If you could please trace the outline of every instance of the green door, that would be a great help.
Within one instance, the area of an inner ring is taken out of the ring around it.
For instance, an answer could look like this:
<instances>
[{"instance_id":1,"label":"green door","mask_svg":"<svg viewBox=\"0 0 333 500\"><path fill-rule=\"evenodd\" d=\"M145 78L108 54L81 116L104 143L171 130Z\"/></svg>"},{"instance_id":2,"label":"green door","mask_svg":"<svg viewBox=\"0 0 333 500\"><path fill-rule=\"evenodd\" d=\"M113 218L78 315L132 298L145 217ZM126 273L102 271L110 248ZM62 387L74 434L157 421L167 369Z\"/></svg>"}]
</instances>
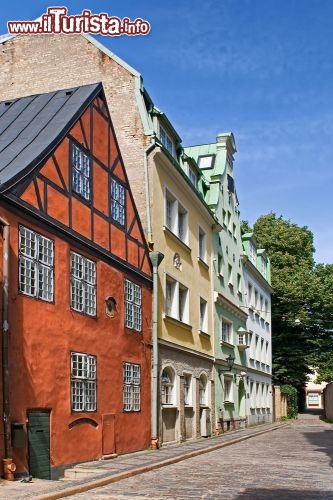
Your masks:
<instances>
[{"instance_id":1,"label":"green door","mask_svg":"<svg viewBox=\"0 0 333 500\"><path fill-rule=\"evenodd\" d=\"M30 411L28 414L28 434L29 456L29 472L34 477L42 479L51 479L50 470L50 415L49 411Z\"/></svg>"}]
</instances>

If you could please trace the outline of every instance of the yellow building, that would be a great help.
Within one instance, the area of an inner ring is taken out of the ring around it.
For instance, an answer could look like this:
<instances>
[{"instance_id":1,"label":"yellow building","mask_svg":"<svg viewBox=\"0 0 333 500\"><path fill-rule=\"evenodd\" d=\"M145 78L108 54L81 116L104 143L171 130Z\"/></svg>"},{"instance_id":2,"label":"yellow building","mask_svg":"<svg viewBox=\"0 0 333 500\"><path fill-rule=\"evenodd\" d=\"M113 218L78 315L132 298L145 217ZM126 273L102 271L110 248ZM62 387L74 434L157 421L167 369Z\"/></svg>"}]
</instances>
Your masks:
<instances>
[{"instance_id":1,"label":"yellow building","mask_svg":"<svg viewBox=\"0 0 333 500\"><path fill-rule=\"evenodd\" d=\"M212 231L219 229L214 216L199 194L199 184L205 182L200 171L195 162L184 154L180 145L180 138L164 114L155 108L152 113L153 125L157 136L156 143L148 158L148 173L150 189L152 237L155 249L166 255L158 269L159 276L158 341L160 384L160 395L159 430L161 442L174 442L211 434L211 424L214 420L214 388L213 375L214 345L212 315Z\"/></svg>"}]
</instances>

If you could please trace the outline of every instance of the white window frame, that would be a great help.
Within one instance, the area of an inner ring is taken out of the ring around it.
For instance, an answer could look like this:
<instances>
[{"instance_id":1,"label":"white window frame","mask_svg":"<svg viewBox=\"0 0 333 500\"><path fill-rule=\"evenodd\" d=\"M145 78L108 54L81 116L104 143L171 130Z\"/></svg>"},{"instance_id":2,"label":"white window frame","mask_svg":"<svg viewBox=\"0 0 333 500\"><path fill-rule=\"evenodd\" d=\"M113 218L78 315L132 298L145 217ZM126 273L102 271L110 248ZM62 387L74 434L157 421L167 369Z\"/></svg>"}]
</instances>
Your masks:
<instances>
[{"instance_id":1,"label":"white window frame","mask_svg":"<svg viewBox=\"0 0 333 500\"><path fill-rule=\"evenodd\" d=\"M140 285L138 285L127 279L125 279L124 284L124 290L125 312L125 324L126 328L132 329L138 332L142 332L142 290Z\"/></svg>"},{"instance_id":2,"label":"white window frame","mask_svg":"<svg viewBox=\"0 0 333 500\"><path fill-rule=\"evenodd\" d=\"M198 176L196 171L190 166L188 168L188 176L190 181L195 188L199 187L198 186Z\"/></svg>"},{"instance_id":3,"label":"white window frame","mask_svg":"<svg viewBox=\"0 0 333 500\"><path fill-rule=\"evenodd\" d=\"M162 144L169 153L173 156L174 156L174 142L164 128L160 125L159 124L160 136L160 140Z\"/></svg>"},{"instance_id":4,"label":"white window frame","mask_svg":"<svg viewBox=\"0 0 333 500\"><path fill-rule=\"evenodd\" d=\"M262 255L261 260L261 273L266 280L267 278L267 261Z\"/></svg>"},{"instance_id":5,"label":"white window frame","mask_svg":"<svg viewBox=\"0 0 333 500\"><path fill-rule=\"evenodd\" d=\"M31 230L23 226L19 226L19 291L23 294L48 302L53 302L54 298L54 243L51 239L47 238L39 233Z\"/></svg>"},{"instance_id":6,"label":"white window frame","mask_svg":"<svg viewBox=\"0 0 333 500\"><path fill-rule=\"evenodd\" d=\"M208 405L208 380L206 375L205 374L201 374L199 380L199 403L201 407L207 407Z\"/></svg>"},{"instance_id":7,"label":"white window frame","mask_svg":"<svg viewBox=\"0 0 333 500\"><path fill-rule=\"evenodd\" d=\"M123 412L139 412L141 409L141 367L139 364L124 362L123 365Z\"/></svg>"},{"instance_id":8,"label":"white window frame","mask_svg":"<svg viewBox=\"0 0 333 500\"><path fill-rule=\"evenodd\" d=\"M72 190L77 194L83 197L85 200L90 201L91 197L91 178L90 157L79 147L76 144L72 143Z\"/></svg>"},{"instance_id":9,"label":"white window frame","mask_svg":"<svg viewBox=\"0 0 333 500\"><path fill-rule=\"evenodd\" d=\"M97 389L96 385L97 373L97 358L93 355L75 352L71 352L71 408L72 412L96 412L97 396Z\"/></svg>"},{"instance_id":10,"label":"white window frame","mask_svg":"<svg viewBox=\"0 0 333 500\"><path fill-rule=\"evenodd\" d=\"M250 241L249 244L249 258L253 265L256 266L256 259L257 253L255 245Z\"/></svg>"},{"instance_id":11,"label":"white window frame","mask_svg":"<svg viewBox=\"0 0 333 500\"><path fill-rule=\"evenodd\" d=\"M232 403L234 402L233 387L233 378L232 376L224 375L223 379L224 385L224 402L227 403Z\"/></svg>"},{"instance_id":12,"label":"white window frame","mask_svg":"<svg viewBox=\"0 0 333 500\"><path fill-rule=\"evenodd\" d=\"M96 268L96 263L93 261L76 252L72 251L70 253L70 273L71 277L70 304L72 309L78 312L92 316L96 316L97 312L97 301L96 297L97 291Z\"/></svg>"},{"instance_id":13,"label":"white window frame","mask_svg":"<svg viewBox=\"0 0 333 500\"><path fill-rule=\"evenodd\" d=\"M222 318L221 323L221 341L229 344L233 344L233 323L230 321L224 318Z\"/></svg>"},{"instance_id":14,"label":"white window frame","mask_svg":"<svg viewBox=\"0 0 333 500\"><path fill-rule=\"evenodd\" d=\"M122 226L125 227L126 215L126 188L116 179L112 177L111 180L111 187L110 191L111 201L111 205L110 210L111 218Z\"/></svg>"},{"instance_id":15,"label":"white window frame","mask_svg":"<svg viewBox=\"0 0 333 500\"><path fill-rule=\"evenodd\" d=\"M204 298L200 297L199 304L199 317L200 331L205 332L203 333L208 333L208 302Z\"/></svg>"},{"instance_id":16,"label":"white window frame","mask_svg":"<svg viewBox=\"0 0 333 500\"><path fill-rule=\"evenodd\" d=\"M183 323L189 323L189 290L186 286L179 282L169 275L166 275L165 288L165 314Z\"/></svg>"},{"instance_id":17,"label":"white window frame","mask_svg":"<svg viewBox=\"0 0 333 500\"><path fill-rule=\"evenodd\" d=\"M167 188L165 191L165 226L174 234L184 243L187 244L188 240L188 212L184 206L180 202Z\"/></svg>"},{"instance_id":18,"label":"white window frame","mask_svg":"<svg viewBox=\"0 0 333 500\"><path fill-rule=\"evenodd\" d=\"M193 402L192 393L192 375L190 374L185 373L184 376L184 405L187 406L192 406Z\"/></svg>"},{"instance_id":19,"label":"white window frame","mask_svg":"<svg viewBox=\"0 0 333 500\"><path fill-rule=\"evenodd\" d=\"M175 373L173 369L167 367L163 369L161 376L161 401L162 405L166 405L173 406L175 401Z\"/></svg>"},{"instance_id":20,"label":"white window frame","mask_svg":"<svg viewBox=\"0 0 333 500\"><path fill-rule=\"evenodd\" d=\"M199 226L198 233L198 255L200 259L204 262L206 262L207 258L207 236L205 231L200 227Z\"/></svg>"}]
</instances>

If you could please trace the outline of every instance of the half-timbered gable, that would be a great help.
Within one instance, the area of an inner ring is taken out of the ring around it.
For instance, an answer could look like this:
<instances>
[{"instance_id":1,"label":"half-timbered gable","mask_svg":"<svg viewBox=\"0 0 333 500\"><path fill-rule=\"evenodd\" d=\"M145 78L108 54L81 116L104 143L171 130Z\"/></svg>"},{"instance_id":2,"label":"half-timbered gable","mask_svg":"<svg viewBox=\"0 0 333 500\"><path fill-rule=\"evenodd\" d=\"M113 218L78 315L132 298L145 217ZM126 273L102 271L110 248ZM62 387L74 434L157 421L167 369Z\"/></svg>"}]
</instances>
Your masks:
<instances>
[{"instance_id":1,"label":"half-timbered gable","mask_svg":"<svg viewBox=\"0 0 333 500\"><path fill-rule=\"evenodd\" d=\"M66 465L146 448L150 444L151 400L151 336L152 279L148 249L104 96L102 85L97 83L80 87L31 96L0 103L0 278L3 282L0 294L0 319L7 329L3 338L11 338L3 353L4 365L0 375L0 387L4 394L0 401L0 413L7 416L0 421L0 458L13 457L19 474L28 472L36 477L48 479L59 476ZM18 443L17 434L11 427L20 422L22 442Z\"/></svg>"},{"instance_id":2,"label":"half-timbered gable","mask_svg":"<svg viewBox=\"0 0 333 500\"><path fill-rule=\"evenodd\" d=\"M125 262L132 268L136 268L140 273L150 276L151 271L145 239L135 206L101 84L94 84L81 87L27 97L0 103L1 136L0 167L1 192L10 201L24 210L36 214L88 244L113 257L117 261Z\"/></svg>"}]
</instances>

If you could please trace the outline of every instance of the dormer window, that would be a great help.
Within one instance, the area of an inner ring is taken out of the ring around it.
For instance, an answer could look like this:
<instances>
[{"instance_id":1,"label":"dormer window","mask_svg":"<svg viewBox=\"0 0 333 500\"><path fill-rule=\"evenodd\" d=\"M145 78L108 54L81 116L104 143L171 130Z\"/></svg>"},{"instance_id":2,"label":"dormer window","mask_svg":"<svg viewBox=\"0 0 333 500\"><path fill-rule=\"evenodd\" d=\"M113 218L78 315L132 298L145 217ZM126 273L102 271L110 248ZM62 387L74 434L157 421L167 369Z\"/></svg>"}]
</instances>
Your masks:
<instances>
[{"instance_id":1,"label":"dormer window","mask_svg":"<svg viewBox=\"0 0 333 500\"><path fill-rule=\"evenodd\" d=\"M167 151L172 155L173 155L173 143L171 139L164 129L160 125L160 138L161 142Z\"/></svg>"},{"instance_id":2,"label":"dormer window","mask_svg":"<svg viewBox=\"0 0 333 500\"><path fill-rule=\"evenodd\" d=\"M189 167L189 178L194 187L197 188L198 186L198 179L197 174L193 168Z\"/></svg>"},{"instance_id":3,"label":"dormer window","mask_svg":"<svg viewBox=\"0 0 333 500\"><path fill-rule=\"evenodd\" d=\"M214 154L212 155L203 155L198 157L198 165L200 169L212 169L214 166L215 159L215 155Z\"/></svg>"},{"instance_id":4,"label":"dormer window","mask_svg":"<svg viewBox=\"0 0 333 500\"><path fill-rule=\"evenodd\" d=\"M263 257L261 257L261 272L265 279L266 278L267 280L267 260Z\"/></svg>"},{"instance_id":5,"label":"dormer window","mask_svg":"<svg viewBox=\"0 0 333 500\"><path fill-rule=\"evenodd\" d=\"M249 247L249 258L253 265L256 266L256 249L252 242L250 242Z\"/></svg>"}]
</instances>

